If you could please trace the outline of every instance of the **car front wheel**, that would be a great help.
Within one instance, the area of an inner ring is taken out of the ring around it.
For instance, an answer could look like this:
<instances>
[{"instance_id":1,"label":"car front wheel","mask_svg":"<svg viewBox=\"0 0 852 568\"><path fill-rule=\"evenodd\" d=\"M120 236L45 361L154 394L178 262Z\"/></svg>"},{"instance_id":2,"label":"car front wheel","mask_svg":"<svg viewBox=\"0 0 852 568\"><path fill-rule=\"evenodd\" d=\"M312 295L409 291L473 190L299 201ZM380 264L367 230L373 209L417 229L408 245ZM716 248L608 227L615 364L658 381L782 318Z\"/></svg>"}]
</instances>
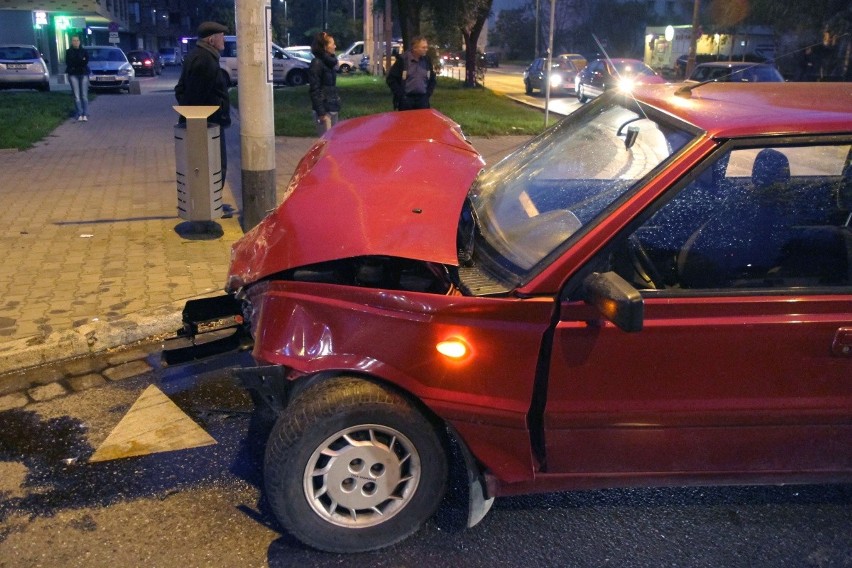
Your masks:
<instances>
[{"instance_id":1,"label":"car front wheel","mask_svg":"<svg viewBox=\"0 0 852 568\"><path fill-rule=\"evenodd\" d=\"M266 450L264 468L266 494L277 518L288 532L311 547L332 552L362 552L386 547L412 534L436 511L444 494L447 476L447 459L441 437L431 422L401 396L372 382L352 377L340 377L311 386L301 393L284 412L273 427Z\"/></svg>"},{"instance_id":2,"label":"car front wheel","mask_svg":"<svg viewBox=\"0 0 852 568\"><path fill-rule=\"evenodd\" d=\"M525 94L527 95L531 95L533 94L533 90L529 81L525 81Z\"/></svg>"},{"instance_id":3,"label":"car front wheel","mask_svg":"<svg viewBox=\"0 0 852 568\"><path fill-rule=\"evenodd\" d=\"M588 102L588 98L586 94L582 84L579 84L577 87L576 92L578 100L582 103Z\"/></svg>"}]
</instances>

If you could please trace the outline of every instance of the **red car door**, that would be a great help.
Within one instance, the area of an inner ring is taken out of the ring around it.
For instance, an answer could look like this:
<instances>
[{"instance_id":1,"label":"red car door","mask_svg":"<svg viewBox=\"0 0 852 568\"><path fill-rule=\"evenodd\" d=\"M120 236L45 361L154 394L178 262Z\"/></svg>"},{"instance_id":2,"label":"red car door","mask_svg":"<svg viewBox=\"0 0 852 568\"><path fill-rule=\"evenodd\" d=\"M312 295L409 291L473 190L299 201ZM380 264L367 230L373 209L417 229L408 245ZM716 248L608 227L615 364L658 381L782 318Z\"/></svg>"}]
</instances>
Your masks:
<instances>
[{"instance_id":1,"label":"red car door","mask_svg":"<svg viewBox=\"0 0 852 568\"><path fill-rule=\"evenodd\" d=\"M757 156L758 148L735 150L723 158L728 174L714 181L698 178L623 241L625 261L619 262L619 246L611 247L612 270L639 288L644 283L644 328L635 334L621 331L580 300L564 300L554 334L544 423L547 472L575 476L712 479L721 480L824 479L852 469L852 242L849 223L848 183L839 176L849 145L772 149ZM806 168L787 165L785 175L764 176L763 164L783 159L795 164L800 157ZM753 162L752 175L736 173L737 168L747 170ZM839 156L840 166L831 165L832 157Z\"/></svg>"}]
</instances>

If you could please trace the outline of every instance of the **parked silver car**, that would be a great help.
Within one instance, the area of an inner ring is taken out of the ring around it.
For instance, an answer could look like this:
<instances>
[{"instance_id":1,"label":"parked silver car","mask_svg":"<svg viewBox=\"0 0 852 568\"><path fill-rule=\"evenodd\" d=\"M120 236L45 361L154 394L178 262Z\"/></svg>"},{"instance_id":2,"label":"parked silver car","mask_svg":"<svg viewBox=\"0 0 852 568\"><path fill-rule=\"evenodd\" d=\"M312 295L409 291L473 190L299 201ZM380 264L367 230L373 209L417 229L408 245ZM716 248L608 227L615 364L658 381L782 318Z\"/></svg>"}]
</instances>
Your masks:
<instances>
[{"instance_id":1,"label":"parked silver car","mask_svg":"<svg viewBox=\"0 0 852 568\"><path fill-rule=\"evenodd\" d=\"M89 78L90 88L94 90L101 89L122 90L129 91L130 82L135 76L134 70L121 48L105 46L87 46L83 48L88 52L90 73Z\"/></svg>"},{"instance_id":2,"label":"parked silver car","mask_svg":"<svg viewBox=\"0 0 852 568\"><path fill-rule=\"evenodd\" d=\"M0 89L36 89L42 91L50 91L50 75L46 64L41 54L37 48L31 45L21 44L5 44L0 46Z\"/></svg>"}]
</instances>

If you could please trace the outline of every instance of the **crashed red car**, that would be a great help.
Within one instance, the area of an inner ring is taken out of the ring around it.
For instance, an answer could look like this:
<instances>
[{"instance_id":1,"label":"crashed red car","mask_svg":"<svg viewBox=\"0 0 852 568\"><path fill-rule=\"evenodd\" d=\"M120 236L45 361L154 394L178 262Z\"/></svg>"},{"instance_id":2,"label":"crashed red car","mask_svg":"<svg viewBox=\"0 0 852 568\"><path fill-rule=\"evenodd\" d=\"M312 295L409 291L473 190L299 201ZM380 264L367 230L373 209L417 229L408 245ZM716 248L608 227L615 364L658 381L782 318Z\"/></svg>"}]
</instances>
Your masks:
<instances>
[{"instance_id":1,"label":"crashed red car","mask_svg":"<svg viewBox=\"0 0 852 568\"><path fill-rule=\"evenodd\" d=\"M237 372L244 384L277 413L264 464L265 494L284 528L312 547L333 551L363 551L390 545L417 530L436 511L445 490L451 444L463 458L469 478L470 526L483 517L494 497L544 491L630 486L832 482L852 480L852 91L845 84L645 85L629 96L606 93L488 169L454 123L433 110L386 114L345 121L321 138L300 162L282 205L234 246L226 300L238 331L250 331L257 366ZM212 305L188 309L187 320L194 333L201 315L211 319Z\"/></svg>"}]
</instances>

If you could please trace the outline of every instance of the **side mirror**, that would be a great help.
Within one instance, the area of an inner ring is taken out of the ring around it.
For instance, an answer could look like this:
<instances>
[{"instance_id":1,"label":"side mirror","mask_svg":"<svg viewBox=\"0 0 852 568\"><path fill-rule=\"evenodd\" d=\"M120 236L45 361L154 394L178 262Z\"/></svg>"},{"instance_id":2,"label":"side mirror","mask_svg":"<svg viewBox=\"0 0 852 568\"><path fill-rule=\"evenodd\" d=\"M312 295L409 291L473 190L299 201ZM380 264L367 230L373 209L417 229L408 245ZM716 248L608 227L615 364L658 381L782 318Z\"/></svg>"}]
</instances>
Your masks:
<instances>
[{"instance_id":1,"label":"side mirror","mask_svg":"<svg viewBox=\"0 0 852 568\"><path fill-rule=\"evenodd\" d=\"M611 271L603 273L591 273L583 282L583 295L586 302L599 310L604 317L625 332L637 332L643 330L644 304L640 292L616 273Z\"/></svg>"}]
</instances>

